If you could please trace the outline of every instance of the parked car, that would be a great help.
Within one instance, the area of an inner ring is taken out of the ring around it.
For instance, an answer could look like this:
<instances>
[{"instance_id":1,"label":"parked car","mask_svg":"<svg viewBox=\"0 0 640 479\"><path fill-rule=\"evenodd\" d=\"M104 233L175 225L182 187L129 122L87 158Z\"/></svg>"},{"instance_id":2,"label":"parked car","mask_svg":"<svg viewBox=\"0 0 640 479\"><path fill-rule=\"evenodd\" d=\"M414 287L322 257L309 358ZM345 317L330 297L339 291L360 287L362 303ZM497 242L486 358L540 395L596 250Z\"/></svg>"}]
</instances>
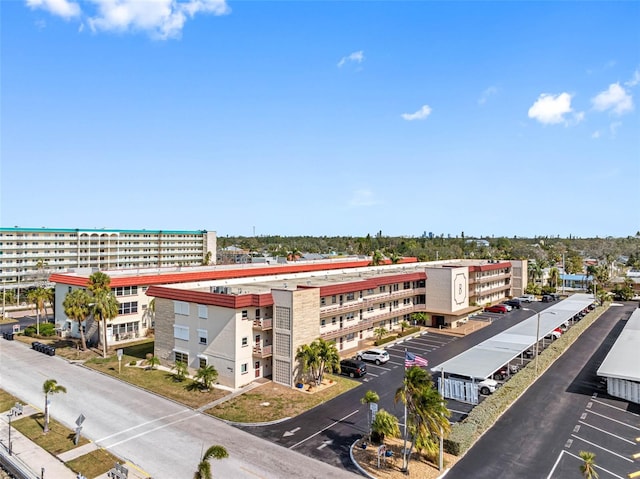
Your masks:
<instances>
[{"instance_id":1,"label":"parked car","mask_svg":"<svg viewBox=\"0 0 640 479\"><path fill-rule=\"evenodd\" d=\"M478 390L481 394L486 395L488 395L492 393L497 389L498 383L494 379L490 379L488 378L478 382Z\"/></svg>"},{"instance_id":2,"label":"parked car","mask_svg":"<svg viewBox=\"0 0 640 479\"><path fill-rule=\"evenodd\" d=\"M554 329L550 334L546 336L549 339L558 339L560 338L562 334L562 330L558 327L559 328Z\"/></svg>"},{"instance_id":3,"label":"parked car","mask_svg":"<svg viewBox=\"0 0 640 479\"><path fill-rule=\"evenodd\" d=\"M554 301L554 297L550 295L543 295L542 298L542 302L552 302Z\"/></svg>"},{"instance_id":4,"label":"parked car","mask_svg":"<svg viewBox=\"0 0 640 479\"><path fill-rule=\"evenodd\" d=\"M385 363L390 359L389 355L387 351L383 349L368 349L370 350L360 351L356 354L356 359L361 360L375 362L377 365Z\"/></svg>"},{"instance_id":5,"label":"parked car","mask_svg":"<svg viewBox=\"0 0 640 479\"><path fill-rule=\"evenodd\" d=\"M531 294L527 294L520 296L517 298L515 298L521 301L519 302L530 303L534 301L535 301L535 296Z\"/></svg>"},{"instance_id":6,"label":"parked car","mask_svg":"<svg viewBox=\"0 0 640 479\"><path fill-rule=\"evenodd\" d=\"M485 313L486 312L490 312L503 314L508 312L509 310L505 304L497 304L495 305L489 306L484 308Z\"/></svg>"},{"instance_id":7,"label":"parked car","mask_svg":"<svg viewBox=\"0 0 640 479\"><path fill-rule=\"evenodd\" d=\"M352 359L345 359L340 361L341 374L346 375L352 378L357 377L361 377L366 374L366 365L364 362Z\"/></svg>"},{"instance_id":8,"label":"parked car","mask_svg":"<svg viewBox=\"0 0 640 479\"><path fill-rule=\"evenodd\" d=\"M508 369L506 365L494 373L493 378L496 380L502 380L509 376L510 375L517 373L520 369L518 365L512 364L511 364Z\"/></svg>"},{"instance_id":9,"label":"parked car","mask_svg":"<svg viewBox=\"0 0 640 479\"><path fill-rule=\"evenodd\" d=\"M522 306L521 301L517 298L514 298L504 301L504 304L513 307L511 308L520 309Z\"/></svg>"}]
</instances>

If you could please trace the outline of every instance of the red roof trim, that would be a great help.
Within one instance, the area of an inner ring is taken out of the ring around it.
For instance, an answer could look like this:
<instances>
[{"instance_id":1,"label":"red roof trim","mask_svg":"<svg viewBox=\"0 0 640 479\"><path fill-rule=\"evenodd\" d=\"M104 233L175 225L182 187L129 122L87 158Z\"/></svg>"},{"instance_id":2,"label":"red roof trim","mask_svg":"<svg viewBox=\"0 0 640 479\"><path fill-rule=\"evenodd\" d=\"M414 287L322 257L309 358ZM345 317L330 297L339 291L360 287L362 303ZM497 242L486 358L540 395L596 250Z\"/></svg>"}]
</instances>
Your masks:
<instances>
[{"instance_id":1,"label":"red roof trim","mask_svg":"<svg viewBox=\"0 0 640 479\"><path fill-rule=\"evenodd\" d=\"M234 309L246 307L264 307L273 305L273 299L270 293L258 294L235 295L212 293L197 291L169 288L158 286L152 286L145 292L149 296L181 301L192 303L217 306Z\"/></svg>"},{"instance_id":2,"label":"red roof trim","mask_svg":"<svg viewBox=\"0 0 640 479\"><path fill-rule=\"evenodd\" d=\"M144 275L118 276L111 278L110 287L116 287L142 285L162 285L191 282L238 278L307 272L349 269L370 266L370 260L358 260L339 263L327 263L296 265L278 265L256 268L243 268L215 271L181 272L151 275ZM50 282L77 286L86 286L89 277L60 273L55 273L49 276ZM403 258L399 263L406 264L417 262L417 258ZM384 264L391 264L388 259Z\"/></svg>"}]
</instances>

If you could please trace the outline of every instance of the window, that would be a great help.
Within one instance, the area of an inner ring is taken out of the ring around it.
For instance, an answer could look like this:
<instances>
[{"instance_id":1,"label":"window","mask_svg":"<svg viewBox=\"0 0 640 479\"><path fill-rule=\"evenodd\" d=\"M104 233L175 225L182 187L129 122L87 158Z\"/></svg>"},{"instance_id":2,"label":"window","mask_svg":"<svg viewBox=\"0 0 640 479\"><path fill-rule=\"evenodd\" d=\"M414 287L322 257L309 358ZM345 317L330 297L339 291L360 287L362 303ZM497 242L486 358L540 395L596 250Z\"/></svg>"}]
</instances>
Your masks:
<instances>
[{"instance_id":1,"label":"window","mask_svg":"<svg viewBox=\"0 0 640 479\"><path fill-rule=\"evenodd\" d=\"M189 315L189 303L180 301L174 301L174 312L175 314L184 315Z\"/></svg>"},{"instance_id":2,"label":"window","mask_svg":"<svg viewBox=\"0 0 640 479\"><path fill-rule=\"evenodd\" d=\"M379 290L382 294L382 292L386 292L386 285L381 285L379 288Z\"/></svg>"},{"instance_id":3,"label":"window","mask_svg":"<svg viewBox=\"0 0 640 479\"><path fill-rule=\"evenodd\" d=\"M208 319L208 309L206 305L198 305L198 317L202 319Z\"/></svg>"},{"instance_id":4,"label":"window","mask_svg":"<svg viewBox=\"0 0 640 479\"><path fill-rule=\"evenodd\" d=\"M325 327L326 325L326 319L322 318L324 319L321 319L321 327Z\"/></svg>"},{"instance_id":5,"label":"window","mask_svg":"<svg viewBox=\"0 0 640 479\"><path fill-rule=\"evenodd\" d=\"M241 342L241 346L244 347L248 346L248 337L242 337Z\"/></svg>"},{"instance_id":6,"label":"window","mask_svg":"<svg viewBox=\"0 0 640 479\"><path fill-rule=\"evenodd\" d=\"M174 338L183 340L188 341L189 339L189 327L185 326L178 325L174 325Z\"/></svg>"},{"instance_id":7,"label":"window","mask_svg":"<svg viewBox=\"0 0 640 479\"><path fill-rule=\"evenodd\" d=\"M244 320L248 319L248 310L242 310L242 319Z\"/></svg>"},{"instance_id":8,"label":"window","mask_svg":"<svg viewBox=\"0 0 640 479\"><path fill-rule=\"evenodd\" d=\"M346 299L347 301L351 301L354 300L355 297L353 292L349 293L346 294Z\"/></svg>"},{"instance_id":9,"label":"window","mask_svg":"<svg viewBox=\"0 0 640 479\"><path fill-rule=\"evenodd\" d=\"M137 286L126 286L124 287L117 287L113 288L113 289L115 296L121 296L136 295L137 293Z\"/></svg>"},{"instance_id":10,"label":"window","mask_svg":"<svg viewBox=\"0 0 640 479\"><path fill-rule=\"evenodd\" d=\"M386 307L386 303L380 303L379 308L380 309L385 309Z\"/></svg>"},{"instance_id":11,"label":"window","mask_svg":"<svg viewBox=\"0 0 640 479\"><path fill-rule=\"evenodd\" d=\"M321 297L320 300L320 304L321 306L325 306L326 304L326 299L325 297Z\"/></svg>"},{"instance_id":12,"label":"window","mask_svg":"<svg viewBox=\"0 0 640 479\"><path fill-rule=\"evenodd\" d=\"M202 368L207 366L207 359L203 357L199 357L199 368Z\"/></svg>"},{"instance_id":13,"label":"window","mask_svg":"<svg viewBox=\"0 0 640 479\"><path fill-rule=\"evenodd\" d=\"M258 307L255 311L255 317L256 319L260 319L261 318L260 313L261 312L259 308Z\"/></svg>"},{"instance_id":14,"label":"window","mask_svg":"<svg viewBox=\"0 0 640 479\"><path fill-rule=\"evenodd\" d=\"M246 374L248 371L248 363L245 363L241 364L241 374Z\"/></svg>"},{"instance_id":15,"label":"window","mask_svg":"<svg viewBox=\"0 0 640 479\"><path fill-rule=\"evenodd\" d=\"M336 296L334 296L336 295L332 296L331 300L333 305L334 304L335 304L337 300L336 301Z\"/></svg>"},{"instance_id":16,"label":"window","mask_svg":"<svg viewBox=\"0 0 640 479\"><path fill-rule=\"evenodd\" d=\"M208 332L207 330L199 329L197 330L199 339L199 344L201 344L206 345L207 343L208 336Z\"/></svg>"},{"instance_id":17,"label":"window","mask_svg":"<svg viewBox=\"0 0 640 479\"><path fill-rule=\"evenodd\" d=\"M138 312L138 303L137 301L135 302L131 302L119 303L118 308L118 314L121 315L130 314L134 314Z\"/></svg>"},{"instance_id":18,"label":"window","mask_svg":"<svg viewBox=\"0 0 640 479\"><path fill-rule=\"evenodd\" d=\"M188 365L188 353L186 353L178 351L174 351L175 358L175 362L181 362Z\"/></svg>"}]
</instances>

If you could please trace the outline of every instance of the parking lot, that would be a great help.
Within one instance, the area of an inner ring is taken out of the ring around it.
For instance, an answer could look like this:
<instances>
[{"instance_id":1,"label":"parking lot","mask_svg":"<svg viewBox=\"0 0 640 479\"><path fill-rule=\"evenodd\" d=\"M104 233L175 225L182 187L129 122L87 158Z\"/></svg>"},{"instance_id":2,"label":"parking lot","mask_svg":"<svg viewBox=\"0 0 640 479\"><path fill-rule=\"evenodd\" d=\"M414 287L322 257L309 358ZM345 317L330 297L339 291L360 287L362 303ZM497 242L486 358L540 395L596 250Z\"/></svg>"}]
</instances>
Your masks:
<instances>
[{"instance_id":1,"label":"parking lot","mask_svg":"<svg viewBox=\"0 0 640 479\"><path fill-rule=\"evenodd\" d=\"M640 477L640 463L634 460L633 455L640 452L640 442L636 442L636 438L640 437L640 406L611 397L602 392L594 392L592 398L581 411L571 433L567 436L565 445L546 479L559 479L569 477L580 477L575 475L583 461L579 456L580 450L595 453L595 467L601 479L610 478L626 479L630 477Z\"/></svg>"}]
</instances>

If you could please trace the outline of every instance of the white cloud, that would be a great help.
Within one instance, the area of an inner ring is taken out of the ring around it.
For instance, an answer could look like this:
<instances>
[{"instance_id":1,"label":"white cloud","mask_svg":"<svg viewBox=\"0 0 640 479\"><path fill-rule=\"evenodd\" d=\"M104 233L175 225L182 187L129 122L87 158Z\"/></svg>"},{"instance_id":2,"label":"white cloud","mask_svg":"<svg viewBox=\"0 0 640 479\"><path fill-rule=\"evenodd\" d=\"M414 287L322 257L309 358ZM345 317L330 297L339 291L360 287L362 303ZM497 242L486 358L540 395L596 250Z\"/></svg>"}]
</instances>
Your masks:
<instances>
[{"instance_id":1,"label":"white cloud","mask_svg":"<svg viewBox=\"0 0 640 479\"><path fill-rule=\"evenodd\" d=\"M558 95L541 94L537 101L532 105L528 111L528 117L536 120L544 124L549 124L568 123L564 116L565 115L572 112L571 103L572 96L568 93L564 92Z\"/></svg>"},{"instance_id":2,"label":"white cloud","mask_svg":"<svg viewBox=\"0 0 640 479\"><path fill-rule=\"evenodd\" d=\"M354 191L351 198L349 202L349 206L354 207L364 207L371 206L381 203L375 199L374 193L370 190L366 189L359 189Z\"/></svg>"},{"instance_id":3,"label":"white cloud","mask_svg":"<svg viewBox=\"0 0 640 479\"><path fill-rule=\"evenodd\" d=\"M626 82L625 83L626 86L633 87L640 83L640 69L636 69L632 78L632 79Z\"/></svg>"},{"instance_id":4,"label":"white cloud","mask_svg":"<svg viewBox=\"0 0 640 479\"><path fill-rule=\"evenodd\" d=\"M609 89L602 92L592 99L594 109L598 111L605 111L610 110L619 115L620 115L633 110L633 99L619 83L614 83L609 86Z\"/></svg>"},{"instance_id":5,"label":"white cloud","mask_svg":"<svg viewBox=\"0 0 640 479\"><path fill-rule=\"evenodd\" d=\"M498 89L495 87L491 86L482 92L481 96L478 101L478 104L482 105L486 103L489 97L494 95L498 93Z\"/></svg>"},{"instance_id":6,"label":"white cloud","mask_svg":"<svg viewBox=\"0 0 640 479\"><path fill-rule=\"evenodd\" d=\"M601 134L600 131L597 130L593 132L591 136L592 138L596 139L600 138Z\"/></svg>"},{"instance_id":7,"label":"white cloud","mask_svg":"<svg viewBox=\"0 0 640 479\"><path fill-rule=\"evenodd\" d=\"M421 120L427 118L431 114L432 110L428 105L423 105L419 110L413 113L404 113L401 115L404 120L410 121L417 120Z\"/></svg>"},{"instance_id":8,"label":"white cloud","mask_svg":"<svg viewBox=\"0 0 640 479\"><path fill-rule=\"evenodd\" d=\"M364 54L362 50L351 53L350 55L341 58L341 59L336 66L341 67L344 65L348 62L354 62L359 64L363 62L364 60Z\"/></svg>"},{"instance_id":9,"label":"white cloud","mask_svg":"<svg viewBox=\"0 0 640 479\"><path fill-rule=\"evenodd\" d=\"M127 32L132 31L143 31L155 38L163 39L179 37L186 21L200 13L210 13L216 15L227 14L230 10L224 0L155 0L151 1L129 0L87 0L82 4L85 11L81 11L79 4L68 0L26 0L29 7L46 9L51 13L65 18L78 17L83 17L94 32L105 31Z\"/></svg>"},{"instance_id":10,"label":"white cloud","mask_svg":"<svg viewBox=\"0 0 640 479\"><path fill-rule=\"evenodd\" d=\"M60 16L65 19L68 19L80 16L81 12L80 6L75 2L67 0L26 0L26 5L32 9L42 9L47 11L54 15Z\"/></svg>"}]
</instances>

